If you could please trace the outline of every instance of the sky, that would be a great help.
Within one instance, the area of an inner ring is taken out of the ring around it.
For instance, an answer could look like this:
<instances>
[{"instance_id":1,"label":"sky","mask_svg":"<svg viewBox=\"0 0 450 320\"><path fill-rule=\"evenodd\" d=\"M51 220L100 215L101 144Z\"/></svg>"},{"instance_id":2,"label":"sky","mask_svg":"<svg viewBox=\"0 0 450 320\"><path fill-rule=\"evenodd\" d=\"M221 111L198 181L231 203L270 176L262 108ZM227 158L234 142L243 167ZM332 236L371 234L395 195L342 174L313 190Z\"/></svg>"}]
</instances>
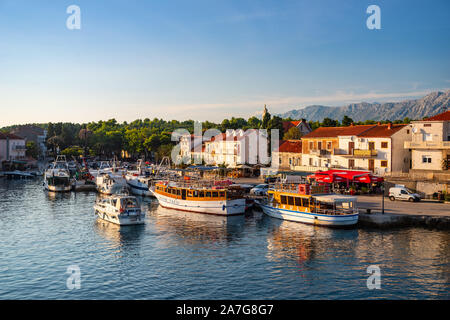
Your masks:
<instances>
[{"instance_id":1,"label":"sky","mask_svg":"<svg viewBox=\"0 0 450 320\"><path fill-rule=\"evenodd\" d=\"M421 97L431 91L450 89L450 1L348 0L344 1L324 0L122 0L0 0L0 127L14 124L52 122L89 122L114 118L121 121L149 118L206 120L219 122L225 118L260 115L265 103L272 114L280 113L314 104L337 105L363 101L374 102L396 101ZM381 9L381 30L369 30L365 24L369 16L365 9L374 3ZM81 11L81 30L69 30L65 24L70 15L66 11L70 5L78 5Z\"/></svg>"}]
</instances>

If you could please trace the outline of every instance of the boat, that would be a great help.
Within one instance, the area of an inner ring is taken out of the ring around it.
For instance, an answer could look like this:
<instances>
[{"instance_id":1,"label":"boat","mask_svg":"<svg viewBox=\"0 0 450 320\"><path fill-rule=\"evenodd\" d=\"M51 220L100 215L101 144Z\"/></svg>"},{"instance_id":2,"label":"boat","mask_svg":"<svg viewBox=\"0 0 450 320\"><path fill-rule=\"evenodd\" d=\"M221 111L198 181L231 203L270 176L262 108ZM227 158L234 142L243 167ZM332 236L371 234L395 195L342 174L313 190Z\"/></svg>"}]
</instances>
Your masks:
<instances>
[{"instance_id":1,"label":"boat","mask_svg":"<svg viewBox=\"0 0 450 320\"><path fill-rule=\"evenodd\" d=\"M95 213L100 219L119 225L130 225L145 224L145 213L141 209L136 197L127 195L112 195L114 196L103 197L99 197L94 206Z\"/></svg>"},{"instance_id":2,"label":"boat","mask_svg":"<svg viewBox=\"0 0 450 320\"><path fill-rule=\"evenodd\" d=\"M74 161L76 165L76 169L74 182L72 183L72 187L74 191L95 191L96 189L96 185L94 176L89 172L89 169L85 160L84 158L83 161L84 166L80 166L77 161Z\"/></svg>"},{"instance_id":3,"label":"boat","mask_svg":"<svg viewBox=\"0 0 450 320\"><path fill-rule=\"evenodd\" d=\"M5 172L3 173L6 178L9 179L26 179L33 178L36 176L31 173L32 172L28 172L16 170L15 171Z\"/></svg>"},{"instance_id":4,"label":"boat","mask_svg":"<svg viewBox=\"0 0 450 320\"><path fill-rule=\"evenodd\" d=\"M44 188L49 191L56 192L65 192L70 191L72 187L71 184L71 178L70 173L65 156L60 154L56 159L49 167L45 172L44 177Z\"/></svg>"},{"instance_id":5,"label":"boat","mask_svg":"<svg viewBox=\"0 0 450 320\"><path fill-rule=\"evenodd\" d=\"M152 192L158 200L160 206L164 208L193 212L226 216L244 214L246 209L246 200L244 196L242 188L236 187L231 187L227 184L220 184L220 182L204 181L187 182L185 181L163 181L155 184L155 188Z\"/></svg>"},{"instance_id":6,"label":"boat","mask_svg":"<svg viewBox=\"0 0 450 320\"><path fill-rule=\"evenodd\" d=\"M279 184L268 190L268 198L264 201L257 201L264 213L271 217L291 221L317 225L330 226L348 226L355 225L358 221L359 214L356 203L356 197L352 196L339 195L329 193L327 185L322 185L312 186L308 184L293 184L285 185Z\"/></svg>"},{"instance_id":7,"label":"boat","mask_svg":"<svg viewBox=\"0 0 450 320\"><path fill-rule=\"evenodd\" d=\"M110 195L121 192L125 188L127 187L127 183L125 178L123 175L111 173L100 173L96 178L96 187L98 192L103 194Z\"/></svg>"},{"instance_id":8,"label":"boat","mask_svg":"<svg viewBox=\"0 0 450 320\"><path fill-rule=\"evenodd\" d=\"M135 195L144 196L151 196L152 194L149 189L152 185L153 178L150 171L145 170L143 160L138 160L137 166L137 170L133 171L129 171L126 176L126 181L131 193Z\"/></svg>"}]
</instances>

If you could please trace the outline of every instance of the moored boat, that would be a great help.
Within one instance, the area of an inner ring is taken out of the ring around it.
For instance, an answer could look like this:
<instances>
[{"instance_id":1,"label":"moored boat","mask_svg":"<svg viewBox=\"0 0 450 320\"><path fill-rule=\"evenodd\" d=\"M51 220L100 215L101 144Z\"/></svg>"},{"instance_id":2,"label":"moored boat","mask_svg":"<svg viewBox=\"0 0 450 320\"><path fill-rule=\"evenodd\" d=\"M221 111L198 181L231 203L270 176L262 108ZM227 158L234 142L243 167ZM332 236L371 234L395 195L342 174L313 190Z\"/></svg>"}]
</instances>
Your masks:
<instances>
[{"instance_id":1,"label":"moored boat","mask_svg":"<svg viewBox=\"0 0 450 320\"><path fill-rule=\"evenodd\" d=\"M121 192L123 189L127 187L126 179L122 175L118 174L108 173L103 173L98 175L96 179L96 184L98 192L103 194L110 195Z\"/></svg>"},{"instance_id":2,"label":"moored boat","mask_svg":"<svg viewBox=\"0 0 450 320\"><path fill-rule=\"evenodd\" d=\"M152 192L157 199L160 205L165 208L193 212L226 216L244 214L246 207L246 200L243 195L243 190L238 187L230 187L227 185L221 185L217 183L205 182L185 183L187 182L157 182Z\"/></svg>"},{"instance_id":3,"label":"moored boat","mask_svg":"<svg viewBox=\"0 0 450 320\"><path fill-rule=\"evenodd\" d=\"M325 186L311 186L307 184L292 184L288 185L278 185L268 191L269 195L267 201L259 201L259 204L265 214L272 217L285 220L310 224L328 226L346 226L355 225L358 221L358 210L356 204L356 197L350 196L331 194L327 192Z\"/></svg>"},{"instance_id":4,"label":"moored boat","mask_svg":"<svg viewBox=\"0 0 450 320\"><path fill-rule=\"evenodd\" d=\"M56 192L65 192L70 191L72 187L71 184L71 178L70 173L67 162L65 156L61 155L56 157L56 159L45 172L44 177L44 188L49 191Z\"/></svg>"},{"instance_id":5,"label":"moored boat","mask_svg":"<svg viewBox=\"0 0 450 320\"><path fill-rule=\"evenodd\" d=\"M134 196L124 195L114 195L112 196L104 197L100 197L96 202L94 206L95 213L100 219L119 225L128 225L145 224L145 213L141 209L139 204L137 200Z\"/></svg>"}]
</instances>

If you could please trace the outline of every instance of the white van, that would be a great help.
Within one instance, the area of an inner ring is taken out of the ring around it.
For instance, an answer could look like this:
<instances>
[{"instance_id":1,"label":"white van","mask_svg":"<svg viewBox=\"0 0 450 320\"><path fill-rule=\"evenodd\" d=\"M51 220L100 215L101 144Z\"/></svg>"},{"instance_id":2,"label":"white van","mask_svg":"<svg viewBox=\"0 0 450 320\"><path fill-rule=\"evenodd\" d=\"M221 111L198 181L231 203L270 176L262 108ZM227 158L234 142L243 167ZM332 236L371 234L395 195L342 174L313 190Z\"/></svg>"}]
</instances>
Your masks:
<instances>
[{"instance_id":1,"label":"white van","mask_svg":"<svg viewBox=\"0 0 450 320\"><path fill-rule=\"evenodd\" d=\"M420 195L416 193L414 193L408 189L403 185L396 185L396 186L389 189L389 198L391 201L400 200L408 201L413 202L420 201L421 199Z\"/></svg>"}]
</instances>

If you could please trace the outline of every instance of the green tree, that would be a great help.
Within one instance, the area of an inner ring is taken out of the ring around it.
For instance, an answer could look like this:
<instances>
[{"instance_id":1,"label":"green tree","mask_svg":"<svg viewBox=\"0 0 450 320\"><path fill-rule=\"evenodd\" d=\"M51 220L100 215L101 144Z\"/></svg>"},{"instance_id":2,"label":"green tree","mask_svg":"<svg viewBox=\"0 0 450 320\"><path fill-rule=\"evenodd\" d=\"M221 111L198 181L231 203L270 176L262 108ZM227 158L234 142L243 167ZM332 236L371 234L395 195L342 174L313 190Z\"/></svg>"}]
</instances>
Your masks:
<instances>
[{"instance_id":1,"label":"green tree","mask_svg":"<svg viewBox=\"0 0 450 320\"><path fill-rule=\"evenodd\" d=\"M353 119L349 117L346 115L345 114L342 120L342 126L349 126L353 123L354 123Z\"/></svg>"},{"instance_id":2,"label":"green tree","mask_svg":"<svg viewBox=\"0 0 450 320\"><path fill-rule=\"evenodd\" d=\"M296 127L292 127L284 134L283 139L286 140L297 140L301 139L302 135L301 131Z\"/></svg>"},{"instance_id":3,"label":"green tree","mask_svg":"<svg viewBox=\"0 0 450 320\"><path fill-rule=\"evenodd\" d=\"M34 141L27 141L26 146L26 156L31 157L35 159L37 159L39 155L39 149L37 145Z\"/></svg>"}]
</instances>

